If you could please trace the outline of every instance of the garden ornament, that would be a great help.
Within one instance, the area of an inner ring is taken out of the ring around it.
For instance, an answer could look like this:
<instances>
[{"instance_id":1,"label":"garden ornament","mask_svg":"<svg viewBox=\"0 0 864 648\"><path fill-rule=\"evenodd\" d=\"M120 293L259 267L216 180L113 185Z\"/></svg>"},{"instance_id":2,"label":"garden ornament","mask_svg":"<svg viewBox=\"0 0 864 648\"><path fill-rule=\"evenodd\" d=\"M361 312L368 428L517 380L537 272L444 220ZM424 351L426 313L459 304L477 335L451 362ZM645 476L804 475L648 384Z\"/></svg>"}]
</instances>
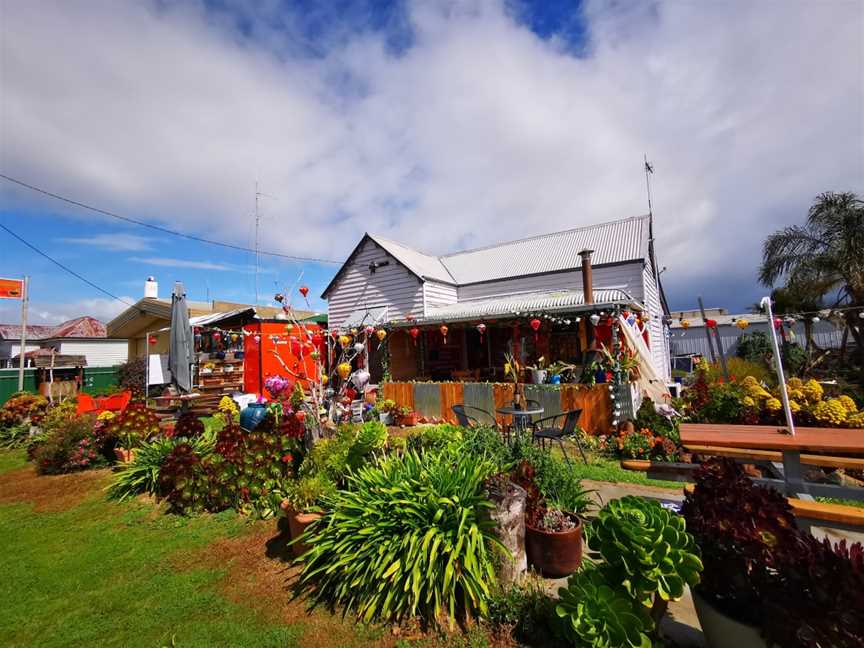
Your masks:
<instances>
[{"instance_id":1,"label":"garden ornament","mask_svg":"<svg viewBox=\"0 0 864 648\"><path fill-rule=\"evenodd\" d=\"M308 294L309 290L309 288L308 287L304 285L299 288L299 291L305 299Z\"/></svg>"},{"instance_id":2,"label":"garden ornament","mask_svg":"<svg viewBox=\"0 0 864 648\"><path fill-rule=\"evenodd\" d=\"M354 348L355 353L359 355L363 353L365 350L365 344L361 342L356 342L358 343L355 343L353 348Z\"/></svg>"}]
</instances>

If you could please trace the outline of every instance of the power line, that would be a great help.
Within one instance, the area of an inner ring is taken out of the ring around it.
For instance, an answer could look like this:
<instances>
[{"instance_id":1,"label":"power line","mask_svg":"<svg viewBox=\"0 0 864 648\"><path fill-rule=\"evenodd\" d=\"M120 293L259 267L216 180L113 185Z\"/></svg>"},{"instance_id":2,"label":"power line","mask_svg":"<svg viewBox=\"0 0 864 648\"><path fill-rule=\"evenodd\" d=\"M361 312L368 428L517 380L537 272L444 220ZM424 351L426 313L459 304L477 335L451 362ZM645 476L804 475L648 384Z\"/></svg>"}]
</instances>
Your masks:
<instances>
[{"instance_id":1,"label":"power line","mask_svg":"<svg viewBox=\"0 0 864 648\"><path fill-rule=\"evenodd\" d=\"M20 242L73 276L95 289L117 301L129 306L133 306L133 304L117 296L96 284L70 268L66 266L35 246L27 241L2 223L0 223L0 227Z\"/></svg>"},{"instance_id":2,"label":"power line","mask_svg":"<svg viewBox=\"0 0 864 648\"><path fill-rule=\"evenodd\" d=\"M59 195L9 176L0 173L0 178L36 192L78 207L116 219L160 232L206 244L241 251L305 262L342 265L341 261L329 259L305 257L253 249L228 243L207 239L176 231L150 223L138 220L99 208Z\"/></svg>"}]
</instances>

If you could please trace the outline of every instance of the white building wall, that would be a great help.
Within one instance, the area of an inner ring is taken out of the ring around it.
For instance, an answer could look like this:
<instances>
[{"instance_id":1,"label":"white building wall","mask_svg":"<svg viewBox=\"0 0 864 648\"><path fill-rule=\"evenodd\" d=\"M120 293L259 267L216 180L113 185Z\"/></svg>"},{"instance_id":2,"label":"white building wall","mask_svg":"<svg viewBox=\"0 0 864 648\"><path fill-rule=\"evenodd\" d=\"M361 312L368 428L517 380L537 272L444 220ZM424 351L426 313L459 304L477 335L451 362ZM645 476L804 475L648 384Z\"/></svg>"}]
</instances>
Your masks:
<instances>
[{"instance_id":1,"label":"white building wall","mask_svg":"<svg viewBox=\"0 0 864 648\"><path fill-rule=\"evenodd\" d=\"M410 272L393 257L371 240L367 240L354 258L333 286L327 296L328 306L328 322L330 327L339 327L355 310L387 307L390 319L402 319L409 313L417 317L423 317L423 292L421 280ZM373 274L369 270L369 264L373 261L385 261L389 261L389 265L377 268Z\"/></svg>"},{"instance_id":2,"label":"white building wall","mask_svg":"<svg viewBox=\"0 0 864 648\"><path fill-rule=\"evenodd\" d=\"M576 270L521 277L461 286L458 289L458 301L505 295L550 290L582 290L582 281L581 270ZM642 261L618 265L594 267L592 275L594 288L619 288L625 291L637 301L642 301L644 297L642 269Z\"/></svg>"},{"instance_id":3,"label":"white building wall","mask_svg":"<svg viewBox=\"0 0 864 648\"><path fill-rule=\"evenodd\" d=\"M668 382L671 378L671 366L668 340L663 322L663 312L659 290L654 277L651 262L645 262L643 270L643 284L645 288L645 295L644 302L651 318L648 323L648 329L650 349L654 365L662 377Z\"/></svg>"},{"instance_id":4,"label":"white building wall","mask_svg":"<svg viewBox=\"0 0 864 648\"><path fill-rule=\"evenodd\" d=\"M2 340L0 343L0 367L5 367L10 366L11 359L19 354L20 346L20 341L16 340ZM40 347L38 342L30 343L26 343L26 352L28 352L39 349ZM15 366L17 366L17 361L15 361Z\"/></svg>"},{"instance_id":5,"label":"white building wall","mask_svg":"<svg viewBox=\"0 0 864 648\"><path fill-rule=\"evenodd\" d=\"M457 286L429 280L425 281L425 303L427 308L452 304L457 302L458 296Z\"/></svg>"},{"instance_id":6,"label":"white building wall","mask_svg":"<svg viewBox=\"0 0 864 648\"><path fill-rule=\"evenodd\" d=\"M128 358L128 341L124 340L96 339L92 340L58 341L51 344L62 355L82 355L86 357L88 367L100 367L115 366L126 362Z\"/></svg>"}]
</instances>

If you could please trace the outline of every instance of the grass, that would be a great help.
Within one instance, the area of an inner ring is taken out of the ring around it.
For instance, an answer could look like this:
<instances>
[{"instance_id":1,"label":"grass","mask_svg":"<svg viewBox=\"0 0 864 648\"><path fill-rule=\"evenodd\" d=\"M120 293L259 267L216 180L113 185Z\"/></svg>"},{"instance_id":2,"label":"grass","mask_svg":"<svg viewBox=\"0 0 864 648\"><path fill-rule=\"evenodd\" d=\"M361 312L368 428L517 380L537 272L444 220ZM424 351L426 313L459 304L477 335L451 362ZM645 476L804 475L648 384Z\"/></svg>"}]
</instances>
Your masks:
<instances>
[{"instance_id":1,"label":"grass","mask_svg":"<svg viewBox=\"0 0 864 648\"><path fill-rule=\"evenodd\" d=\"M26 502L0 506L0 526L4 531L4 550L0 556L0 571L5 575L0 586L0 605L4 620L0 630L0 644L7 646L166 646L174 640L177 646L216 646L281 647L299 645L296 639L302 628L263 622L256 613L227 601L215 587L225 573L220 569L195 567L183 570L173 565L178 553L199 549L219 539L242 533L245 523L233 513L187 518L149 515L153 507L136 503L124 505L107 503L98 491L74 508L63 512L35 513ZM11 460L3 455L4 465Z\"/></svg>"},{"instance_id":2,"label":"grass","mask_svg":"<svg viewBox=\"0 0 864 648\"><path fill-rule=\"evenodd\" d=\"M587 451L588 465L583 462L575 445L568 442L567 451L573 470L580 479L584 479L616 483L625 483L641 485L659 488L673 489L680 492L684 485L680 482L650 479L645 472L625 470L621 468L619 460L601 456L595 452ZM560 448L553 445L550 452L563 460Z\"/></svg>"},{"instance_id":3,"label":"grass","mask_svg":"<svg viewBox=\"0 0 864 648\"><path fill-rule=\"evenodd\" d=\"M22 449L0 451L0 474L21 468L27 465L26 452Z\"/></svg>"}]
</instances>

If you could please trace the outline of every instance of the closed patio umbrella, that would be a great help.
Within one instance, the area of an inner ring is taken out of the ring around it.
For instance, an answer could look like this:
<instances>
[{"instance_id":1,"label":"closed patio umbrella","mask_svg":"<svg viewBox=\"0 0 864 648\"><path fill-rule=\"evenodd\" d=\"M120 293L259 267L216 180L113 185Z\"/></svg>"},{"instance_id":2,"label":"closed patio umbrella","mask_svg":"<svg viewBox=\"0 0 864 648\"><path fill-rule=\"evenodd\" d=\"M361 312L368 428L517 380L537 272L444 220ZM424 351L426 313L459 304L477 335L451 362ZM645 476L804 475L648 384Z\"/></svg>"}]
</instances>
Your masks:
<instances>
[{"instance_id":1,"label":"closed patio umbrella","mask_svg":"<svg viewBox=\"0 0 864 648\"><path fill-rule=\"evenodd\" d=\"M169 358L168 364L173 383L180 392L190 392L192 387L191 368L194 358L193 336L189 318L189 313L184 290L181 282L176 282L172 296L171 322L170 327Z\"/></svg>"}]
</instances>

